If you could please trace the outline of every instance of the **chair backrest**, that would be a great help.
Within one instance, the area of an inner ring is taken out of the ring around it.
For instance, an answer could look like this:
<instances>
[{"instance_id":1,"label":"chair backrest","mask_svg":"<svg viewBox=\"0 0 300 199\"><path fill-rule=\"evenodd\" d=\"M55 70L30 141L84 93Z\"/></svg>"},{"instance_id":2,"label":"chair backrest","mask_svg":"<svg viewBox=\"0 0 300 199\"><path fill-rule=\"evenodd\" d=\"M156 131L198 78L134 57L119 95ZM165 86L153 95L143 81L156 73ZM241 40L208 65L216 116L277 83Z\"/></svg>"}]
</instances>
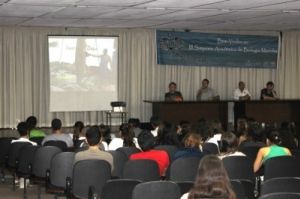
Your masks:
<instances>
[{"instance_id":1,"label":"chair backrest","mask_svg":"<svg viewBox=\"0 0 300 199\"><path fill-rule=\"evenodd\" d=\"M66 142L59 140L50 140L46 142L45 142L43 146L55 146L59 148L60 149L62 150L60 151L67 151L68 148Z\"/></svg>"},{"instance_id":2,"label":"chair backrest","mask_svg":"<svg viewBox=\"0 0 300 199\"><path fill-rule=\"evenodd\" d=\"M202 147L203 153L208 154L215 154L215 155L219 154L219 149L217 145L213 143L210 143L207 142L203 143Z\"/></svg>"},{"instance_id":3,"label":"chair backrest","mask_svg":"<svg viewBox=\"0 0 300 199\"><path fill-rule=\"evenodd\" d=\"M258 198L261 199L300 199L300 194L294 193L270 193L272 194L267 194L260 197Z\"/></svg>"},{"instance_id":4,"label":"chair backrest","mask_svg":"<svg viewBox=\"0 0 300 199\"><path fill-rule=\"evenodd\" d=\"M30 165L34 164L33 163L34 158L36 150L40 147L38 146L29 145L22 147L19 153L19 158L18 162L17 173L24 174L24 175L28 174L28 176L31 172Z\"/></svg>"},{"instance_id":5,"label":"chair backrest","mask_svg":"<svg viewBox=\"0 0 300 199\"><path fill-rule=\"evenodd\" d=\"M156 162L152 160L148 160L144 159L142 160L128 160L124 166L122 178L125 179L132 179L144 181L151 181L160 180L159 168Z\"/></svg>"},{"instance_id":6,"label":"chair backrest","mask_svg":"<svg viewBox=\"0 0 300 199\"><path fill-rule=\"evenodd\" d=\"M177 159L171 164L170 169L170 180L175 181L192 181L194 182L196 177L199 164L201 158L195 157L188 157L186 158L181 158Z\"/></svg>"},{"instance_id":7,"label":"chair backrest","mask_svg":"<svg viewBox=\"0 0 300 199\"><path fill-rule=\"evenodd\" d=\"M172 162L174 158L175 153L178 151L178 147L173 145L159 145L154 148L157 150L162 150L167 152L169 156L170 162Z\"/></svg>"},{"instance_id":8,"label":"chair backrest","mask_svg":"<svg viewBox=\"0 0 300 199\"><path fill-rule=\"evenodd\" d=\"M16 162L19 158L20 150L21 152L20 148L21 149L25 146L33 145L31 143L27 142L14 142L16 143L12 143L10 146L8 155L8 159L7 163L9 167L14 168L16 167Z\"/></svg>"},{"instance_id":9,"label":"chair backrest","mask_svg":"<svg viewBox=\"0 0 300 199\"><path fill-rule=\"evenodd\" d=\"M248 180L254 183L255 182L255 178L253 170L253 165L248 157L242 156L229 156L222 159L224 166L227 171L229 178L235 180Z\"/></svg>"},{"instance_id":10,"label":"chair backrest","mask_svg":"<svg viewBox=\"0 0 300 199\"><path fill-rule=\"evenodd\" d=\"M176 182L176 183L180 189L180 191L181 195L182 195L190 191L194 184L194 182L190 181L179 181L181 182Z\"/></svg>"},{"instance_id":11,"label":"chair backrest","mask_svg":"<svg viewBox=\"0 0 300 199\"><path fill-rule=\"evenodd\" d=\"M99 196L100 195L105 184L111 177L111 168L110 164L106 161L102 160L90 159L88 160L82 160L75 163L73 169L73 176L72 180L73 182L72 186L73 194L75 197L82 198L88 198L89 194L89 190L92 186Z\"/></svg>"},{"instance_id":12,"label":"chair backrest","mask_svg":"<svg viewBox=\"0 0 300 199\"><path fill-rule=\"evenodd\" d=\"M138 148L134 147L121 147L116 150L119 151L125 154L128 159L129 159L130 155L132 155L132 154L141 152Z\"/></svg>"},{"instance_id":13,"label":"chair backrest","mask_svg":"<svg viewBox=\"0 0 300 199\"><path fill-rule=\"evenodd\" d=\"M278 193L282 192L291 193L299 193L300 195L300 178L273 178L275 179L270 179L266 181L262 184L261 193L261 195L264 195L272 193Z\"/></svg>"},{"instance_id":14,"label":"chair backrest","mask_svg":"<svg viewBox=\"0 0 300 199\"><path fill-rule=\"evenodd\" d=\"M75 154L74 152L64 152L56 154L53 158L52 158L50 170L50 180L51 184L57 187L66 188L66 181L67 177L72 177L73 171L74 158Z\"/></svg>"},{"instance_id":15,"label":"chair backrest","mask_svg":"<svg viewBox=\"0 0 300 199\"><path fill-rule=\"evenodd\" d=\"M53 146L43 146L45 147L41 147L36 150L35 155L33 160L32 169L32 174L37 177L44 178L46 177L46 171L49 170L50 170L51 165L51 161L55 154L62 152L60 151L62 150L57 147Z\"/></svg>"},{"instance_id":16,"label":"chair backrest","mask_svg":"<svg viewBox=\"0 0 300 199\"><path fill-rule=\"evenodd\" d=\"M128 159L125 154L119 151L108 151L108 153L109 153L113 156L113 160L114 166L112 173L112 176L115 177L121 178L122 177L122 173L126 162L127 162Z\"/></svg>"},{"instance_id":17,"label":"chair backrest","mask_svg":"<svg viewBox=\"0 0 300 199\"><path fill-rule=\"evenodd\" d=\"M236 195L236 199L244 199L246 198L246 194L244 188L244 187L240 181L236 180L231 180L231 184L232 188Z\"/></svg>"},{"instance_id":18,"label":"chair backrest","mask_svg":"<svg viewBox=\"0 0 300 199\"><path fill-rule=\"evenodd\" d=\"M268 159L264 164L264 179L265 181L273 178L292 177L300 177L300 164L298 164L298 162L294 157L290 156L278 156L280 157L276 157Z\"/></svg>"},{"instance_id":19,"label":"chair backrest","mask_svg":"<svg viewBox=\"0 0 300 199\"><path fill-rule=\"evenodd\" d=\"M101 199L132 199L132 196L133 190L137 184L141 183L141 181L137 180L123 179L120 179L116 180L111 180L107 181L103 188L101 196Z\"/></svg>"},{"instance_id":20,"label":"chair backrest","mask_svg":"<svg viewBox=\"0 0 300 199\"><path fill-rule=\"evenodd\" d=\"M44 137L34 137L30 138L30 141L34 142L38 144L40 147L42 144L42 140L43 142Z\"/></svg>"},{"instance_id":21,"label":"chair backrest","mask_svg":"<svg viewBox=\"0 0 300 199\"><path fill-rule=\"evenodd\" d=\"M6 158L8 154L11 143L11 141L14 139L11 137L2 137L4 138L0 138L0 166L3 166L5 162Z\"/></svg>"},{"instance_id":22,"label":"chair backrest","mask_svg":"<svg viewBox=\"0 0 300 199\"><path fill-rule=\"evenodd\" d=\"M180 199L181 195L180 194L180 190L177 184L173 182L167 181L152 181L154 182L149 182L143 183L136 185L136 186L133 191L133 195L132 199Z\"/></svg>"}]
</instances>

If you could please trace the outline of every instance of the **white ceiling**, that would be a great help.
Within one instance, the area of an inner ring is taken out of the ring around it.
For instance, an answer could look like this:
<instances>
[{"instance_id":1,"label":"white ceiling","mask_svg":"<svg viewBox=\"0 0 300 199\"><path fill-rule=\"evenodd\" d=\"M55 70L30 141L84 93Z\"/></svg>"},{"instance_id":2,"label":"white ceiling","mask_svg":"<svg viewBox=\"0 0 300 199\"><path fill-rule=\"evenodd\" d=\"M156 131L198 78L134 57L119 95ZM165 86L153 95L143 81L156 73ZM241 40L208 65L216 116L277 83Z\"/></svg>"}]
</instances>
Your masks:
<instances>
[{"instance_id":1,"label":"white ceiling","mask_svg":"<svg viewBox=\"0 0 300 199\"><path fill-rule=\"evenodd\" d=\"M294 30L300 30L300 0L0 0L0 25L17 26L49 26L72 27L91 27L114 28L150 28L173 29L217 30L269 30L273 31Z\"/></svg>"}]
</instances>

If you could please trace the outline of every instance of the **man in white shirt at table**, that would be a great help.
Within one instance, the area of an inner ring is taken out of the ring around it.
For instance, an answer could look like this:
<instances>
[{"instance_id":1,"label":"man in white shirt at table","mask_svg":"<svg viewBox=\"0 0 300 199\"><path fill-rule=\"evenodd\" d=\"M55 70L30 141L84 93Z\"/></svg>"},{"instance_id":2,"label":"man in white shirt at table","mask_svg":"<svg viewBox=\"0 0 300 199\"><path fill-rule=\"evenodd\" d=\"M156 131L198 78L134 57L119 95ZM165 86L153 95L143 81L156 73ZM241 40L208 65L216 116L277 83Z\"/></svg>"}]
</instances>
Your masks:
<instances>
[{"instance_id":1,"label":"man in white shirt at table","mask_svg":"<svg viewBox=\"0 0 300 199\"><path fill-rule=\"evenodd\" d=\"M249 90L245 88L245 83L242 81L240 81L238 86L239 86L236 90L235 88L234 95L234 100L249 100L251 99L251 95L249 91L247 91Z\"/></svg>"}]
</instances>

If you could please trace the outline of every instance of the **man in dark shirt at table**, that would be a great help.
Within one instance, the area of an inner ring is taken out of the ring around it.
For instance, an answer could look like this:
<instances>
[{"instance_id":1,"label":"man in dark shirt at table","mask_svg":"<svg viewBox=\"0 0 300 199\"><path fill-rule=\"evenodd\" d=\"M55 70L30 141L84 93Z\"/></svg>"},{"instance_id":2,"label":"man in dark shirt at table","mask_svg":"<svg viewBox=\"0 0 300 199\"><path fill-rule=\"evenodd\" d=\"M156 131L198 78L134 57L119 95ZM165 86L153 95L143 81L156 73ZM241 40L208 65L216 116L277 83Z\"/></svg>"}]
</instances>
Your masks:
<instances>
[{"instance_id":1,"label":"man in dark shirt at table","mask_svg":"<svg viewBox=\"0 0 300 199\"><path fill-rule=\"evenodd\" d=\"M261 94L260 99L263 100L278 100L279 98L275 90L274 89L274 83L272 81L268 81L270 82L267 82L266 86L267 87L261 90Z\"/></svg>"},{"instance_id":2,"label":"man in dark shirt at table","mask_svg":"<svg viewBox=\"0 0 300 199\"><path fill-rule=\"evenodd\" d=\"M183 98L181 92L180 92L176 90L177 88L177 86L175 82L170 82L169 85L169 92L165 93L165 101L172 102L172 101L174 102L178 102L183 101Z\"/></svg>"}]
</instances>

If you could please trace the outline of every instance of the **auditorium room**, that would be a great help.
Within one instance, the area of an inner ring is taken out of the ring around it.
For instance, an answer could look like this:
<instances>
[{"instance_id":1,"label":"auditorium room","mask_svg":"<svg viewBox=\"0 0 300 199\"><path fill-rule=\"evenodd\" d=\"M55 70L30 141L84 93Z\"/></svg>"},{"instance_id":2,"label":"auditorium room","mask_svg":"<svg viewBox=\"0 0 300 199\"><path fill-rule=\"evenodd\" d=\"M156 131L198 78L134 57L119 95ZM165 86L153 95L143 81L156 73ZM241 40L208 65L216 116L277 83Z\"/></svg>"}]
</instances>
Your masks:
<instances>
[{"instance_id":1,"label":"auditorium room","mask_svg":"<svg viewBox=\"0 0 300 199\"><path fill-rule=\"evenodd\" d=\"M164 199L300 199L300 0L65 0L0 0L0 198L12 199Z\"/></svg>"}]
</instances>

